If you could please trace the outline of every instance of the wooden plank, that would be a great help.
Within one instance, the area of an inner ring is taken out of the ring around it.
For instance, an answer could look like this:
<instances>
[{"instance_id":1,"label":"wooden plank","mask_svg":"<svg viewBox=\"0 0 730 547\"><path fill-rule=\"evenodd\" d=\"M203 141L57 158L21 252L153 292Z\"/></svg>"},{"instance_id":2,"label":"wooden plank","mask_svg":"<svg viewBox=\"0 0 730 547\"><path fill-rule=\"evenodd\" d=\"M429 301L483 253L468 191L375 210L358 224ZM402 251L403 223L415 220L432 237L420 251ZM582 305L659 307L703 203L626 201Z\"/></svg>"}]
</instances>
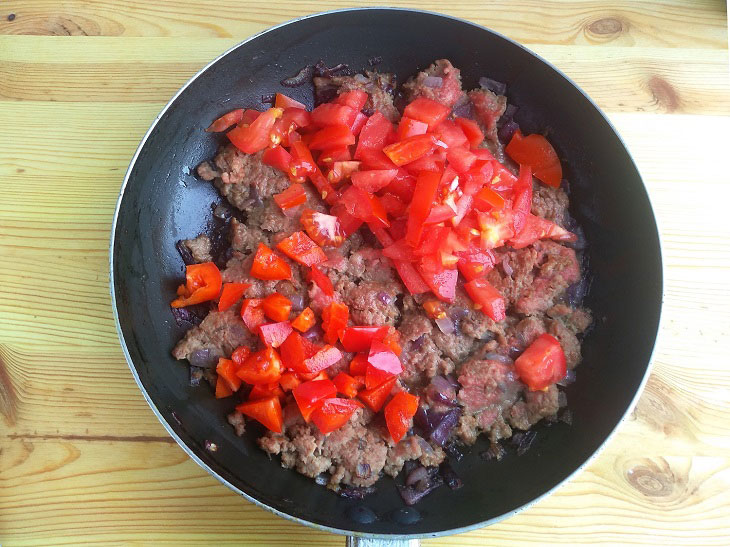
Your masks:
<instances>
[{"instance_id":1,"label":"wooden plank","mask_svg":"<svg viewBox=\"0 0 730 547\"><path fill-rule=\"evenodd\" d=\"M133 102L165 103L188 79L213 58L235 44L238 40L224 39L134 38L97 38L91 51L84 38L62 39L55 37L24 36L20 37L0 36L0 100L72 102ZM580 85L602 108L612 112L669 112L711 114L730 113L730 85L727 50L704 50L699 56L697 50L638 47L597 48L588 46L538 45L531 47L535 52L552 62Z\"/></svg>"},{"instance_id":2,"label":"wooden plank","mask_svg":"<svg viewBox=\"0 0 730 547\"><path fill-rule=\"evenodd\" d=\"M698 0L690 3L679 0L656 2L613 1L610 6L600 0L562 1L546 2L539 0L493 0L486 5L480 0L466 0L450 4L401 0L388 5L442 12L487 26L520 42L527 43L663 46L727 47L727 30L723 3L711 0ZM3 11L17 16L12 22L0 18L0 34L67 35L84 35L242 37L293 18L321 11L364 5L379 6L379 1L354 2L339 0L316 2L302 0L284 3L273 3L262 0L249 0L244 7L235 0L210 0L179 2L175 0L160 0L156 2L133 0L121 3L110 0L91 2L80 0L68 0L60 4L52 0L40 0L30 3L19 0L10 0L3 3Z\"/></svg>"}]
</instances>

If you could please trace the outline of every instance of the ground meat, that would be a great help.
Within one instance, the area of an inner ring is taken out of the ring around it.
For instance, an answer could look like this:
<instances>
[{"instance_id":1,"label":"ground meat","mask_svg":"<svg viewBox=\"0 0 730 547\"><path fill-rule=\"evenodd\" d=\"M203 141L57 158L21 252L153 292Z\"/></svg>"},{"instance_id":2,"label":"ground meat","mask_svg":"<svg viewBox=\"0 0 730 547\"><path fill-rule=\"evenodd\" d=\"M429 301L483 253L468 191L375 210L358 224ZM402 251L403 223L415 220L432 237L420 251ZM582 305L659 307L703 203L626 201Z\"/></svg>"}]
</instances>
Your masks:
<instances>
[{"instance_id":1,"label":"ground meat","mask_svg":"<svg viewBox=\"0 0 730 547\"><path fill-rule=\"evenodd\" d=\"M221 176L220 172L214 169L212 165L207 160L199 164L196 170L199 177L206 181L212 181L216 178Z\"/></svg>"},{"instance_id":2,"label":"ground meat","mask_svg":"<svg viewBox=\"0 0 730 547\"><path fill-rule=\"evenodd\" d=\"M519 401L510 409L507 417L510 425L515 428L523 430L527 430L542 419L556 415L560 407L559 402L559 391L555 385L549 386L545 391L526 391L524 395L524 401Z\"/></svg>"},{"instance_id":3,"label":"ground meat","mask_svg":"<svg viewBox=\"0 0 730 547\"><path fill-rule=\"evenodd\" d=\"M507 336L510 347L514 347L523 350L533 343L537 337L546 332L546 327L542 318L535 316L528 316L515 325L510 331Z\"/></svg>"},{"instance_id":4,"label":"ground meat","mask_svg":"<svg viewBox=\"0 0 730 547\"><path fill-rule=\"evenodd\" d=\"M391 476L395 476L399 473L406 461L413 460L418 460L423 466L435 466L440 464L444 460L446 455L440 447L435 447L418 435L411 435L404 438L398 443L389 447L384 472Z\"/></svg>"},{"instance_id":5,"label":"ground meat","mask_svg":"<svg viewBox=\"0 0 730 547\"><path fill-rule=\"evenodd\" d=\"M245 432L245 419L243 414L237 411L235 411L227 416L228 421L234 428L235 432L237 436L242 436Z\"/></svg>"},{"instance_id":6,"label":"ground meat","mask_svg":"<svg viewBox=\"0 0 730 547\"><path fill-rule=\"evenodd\" d=\"M249 332L237 313L232 308L224 312L211 311L199 326L194 327L187 331L184 337L173 349L173 356L177 359L187 359L194 350L207 349L219 357L228 357L237 346L244 345L250 346L255 343L255 336Z\"/></svg>"},{"instance_id":7,"label":"ground meat","mask_svg":"<svg viewBox=\"0 0 730 547\"><path fill-rule=\"evenodd\" d=\"M320 77L313 78L316 95L324 100L328 97L334 98L337 94L354 90L362 90L368 93L369 97L363 111L370 115L377 110L392 122L396 122L401 116L393 104L393 94L395 87L395 76L391 74L366 71L365 75Z\"/></svg>"},{"instance_id":8,"label":"ground meat","mask_svg":"<svg viewBox=\"0 0 730 547\"><path fill-rule=\"evenodd\" d=\"M581 346L580 342L573 331L568 328L561 320L552 320L548 322L548 332L556 338L560 343L565 354L567 369L573 369L581 362Z\"/></svg>"},{"instance_id":9,"label":"ground meat","mask_svg":"<svg viewBox=\"0 0 730 547\"><path fill-rule=\"evenodd\" d=\"M181 244L185 246L191 253L196 263L211 262L213 259L211 255L211 242L208 236L204 234L202 234L192 239L182 240Z\"/></svg>"},{"instance_id":10,"label":"ground meat","mask_svg":"<svg viewBox=\"0 0 730 547\"><path fill-rule=\"evenodd\" d=\"M568 213L568 197L563 189L550 187L542 184L536 184L533 190L533 194L531 212L536 215L547 219L567 229Z\"/></svg>"},{"instance_id":11,"label":"ground meat","mask_svg":"<svg viewBox=\"0 0 730 547\"><path fill-rule=\"evenodd\" d=\"M227 262L226 267L221 273L224 282L232 282L247 283L251 285L246 292L246 298L263 298L274 292L289 292L289 294L299 293L303 294L306 289L306 283L302 276L302 272L298 266L288 259L284 258L290 265L292 271L292 275L291 279L278 281L274 280L268 281L256 279L250 275L251 266L253 262L254 254L245 255L234 251L234 256Z\"/></svg>"},{"instance_id":12,"label":"ground meat","mask_svg":"<svg viewBox=\"0 0 730 547\"><path fill-rule=\"evenodd\" d=\"M501 117L505 110L507 102L504 96L499 96L488 90L479 89L468 92L468 96L474 107L477 119L483 126L485 131L485 137L494 142L498 141L496 125L497 120Z\"/></svg>"},{"instance_id":13,"label":"ground meat","mask_svg":"<svg viewBox=\"0 0 730 547\"><path fill-rule=\"evenodd\" d=\"M351 320L356 324L365 325L395 325L400 316L400 312L395 304L395 298L398 293L397 287L389 284L374 282L364 282L351 286L344 295L343 302L349 306Z\"/></svg>"},{"instance_id":14,"label":"ground meat","mask_svg":"<svg viewBox=\"0 0 730 547\"><path fill-rule=\"evenodd\" d=\"M231 249L245 253L249 253L253 252L257 249L259 242L270 246L269 235L260 229L252 226L247 222L239 222L236 218L232 218L230 226Z\"/></svg>"},{"instance_id":15,"label":"ground meat","mask_svg":"<svg viewBox=\"0 0 730 547\"><path fill-rule=\"evenodd\" d=\"M463 97L464 93L461 87L461 82L460 71L456 68L447 60L443 59L436 61L424 71L422 71L402 85L408 102L418 97L422 96L436 101L446 106L451 107ZM424 85L424 80L430 77L440 77L442 80L441 85L437 87L432 87Z\"/></svg>"},{"instance_id":16,"label":"ground meat","mask_svg":"<svg viewBox=\"0 0 730 547\"><path fill-rule=\"evenodd\" d=\"M589 310L582 308L572 308L564 304L558 304L547 310L547 315L552 318L559 319L573 332L577 334L585 332L592 325L592 317Z\"/></svg>"}]
</instances>

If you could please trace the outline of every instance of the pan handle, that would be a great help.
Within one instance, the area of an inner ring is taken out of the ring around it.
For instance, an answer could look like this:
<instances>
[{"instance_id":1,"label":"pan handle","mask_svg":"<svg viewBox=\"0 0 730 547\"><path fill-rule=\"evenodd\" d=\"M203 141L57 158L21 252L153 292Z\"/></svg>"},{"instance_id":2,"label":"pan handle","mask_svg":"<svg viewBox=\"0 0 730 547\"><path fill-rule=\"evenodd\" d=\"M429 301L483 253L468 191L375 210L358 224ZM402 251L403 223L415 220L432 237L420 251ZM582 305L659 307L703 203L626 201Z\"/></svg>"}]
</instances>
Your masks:
<instances>
[{"instance_id":1,"label":"pan handle","mask_svg":"<svg viewBox=\"0 0 730 547\"><path fill-rule=\"evenodd\" d=\"M346 547L420 547L420 539L401 539L397 538L393 539L385 539L361 537L351 536L347 536Z\"/></svg>"}]
</instances>

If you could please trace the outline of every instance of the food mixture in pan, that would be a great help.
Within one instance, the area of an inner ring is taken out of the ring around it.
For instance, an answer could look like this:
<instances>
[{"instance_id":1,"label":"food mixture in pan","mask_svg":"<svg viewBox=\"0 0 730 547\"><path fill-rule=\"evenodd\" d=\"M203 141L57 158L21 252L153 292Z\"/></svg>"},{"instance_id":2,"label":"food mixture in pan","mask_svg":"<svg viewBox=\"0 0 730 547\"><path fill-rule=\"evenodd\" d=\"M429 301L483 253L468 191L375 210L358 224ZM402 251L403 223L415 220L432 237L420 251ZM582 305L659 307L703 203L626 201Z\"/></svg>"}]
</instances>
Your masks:
<instances>
[{"instance_id":1,"label":"food mixture in pan","mask_svg":"<svg viewBox=\"0 0 730 547\"><path fill-rule=\"evenodd\" d=\"M177 244L186 264L186 279L171 307L179 324L193 324L172 354L190 362L192 382L208 379L218 398L235 398L236 406L228 420L239 436L256 421L260 447L289 467L347 495L362 495L384 474L395 476L407 465L406 482L399 486L405 503L414 503L439 485L460 486L446 459L485 434L491 443L488 455L500 459L508 438L517 437L524 449L532 439L530 428L540 421L570 420L563 390L581 359L580 337L591 325L590 311L579 306L584 288L580 257L584 239L568 212L567 188L557 153L541 134L523 135L513 117L517 108L507 104L505 85L483 77L477 90L463 91L459 69L440 59L397 89L392 75L368 71L353 75L344 67L307 67L292 84L303 84L314 73L316 107L312 110L280 93L266 110L237 109L214 121L207 131L226 132L216 156L196 167L200 178L213 184L228 203L215 207L216 229Z\"/></svg>"}]
</instances>

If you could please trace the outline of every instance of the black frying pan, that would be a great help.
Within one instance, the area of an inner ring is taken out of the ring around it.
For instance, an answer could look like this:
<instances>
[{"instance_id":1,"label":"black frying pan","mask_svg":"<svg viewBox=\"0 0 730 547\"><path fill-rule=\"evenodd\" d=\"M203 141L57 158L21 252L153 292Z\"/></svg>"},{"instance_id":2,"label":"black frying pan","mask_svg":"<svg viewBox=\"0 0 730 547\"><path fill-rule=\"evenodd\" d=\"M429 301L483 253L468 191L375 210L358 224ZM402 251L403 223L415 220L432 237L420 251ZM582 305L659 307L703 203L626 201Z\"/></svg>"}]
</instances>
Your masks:
<instances>
[{"instance_id":1,"label":"black frying pan","mask_svg":"<svg viewBox=\"0 0 730 547\"><path fill-rule=\"evenodd\" d=\"M122 187L111 238L111 290L121 341L131 368L145 397L167 430L198 464L243 497L286 518L333 532L354 534L435 536L467 530L496 522L545 495L583 466L611 434L635 400L645 380L658 327L662 297L662 270L658 234L650 203L636 167L617 134L595 105L558 70L517 44L482 27L442 15L409 10L376 8L346 10L316 15L281 25L243 42L214 61L187 83L158 116L135 154ZM483 461L478 455L487 445L478 443L454 466L466 485L456 492L442 486L407 513L391 478L380 480L376 493L361 502L344 499L291 470L286 470L255 446L254 437L237 438L225 418L233 402L215 400L209 389L188 387L188 366L173 359L169 351L184 332L174 323L168 306L184 270L174 242L200 233L210 219L210 203L220 199L212 186L195 178L192 168L214 154L219 140L201 129L232 107L262 107L261 97L280 90L312 106L312 87L285 89L278 82L322 58L329 66L342 62L358 69L368 67L369 58L382 57L378 70L396 72L400 82L438 58L448 58L461 69L465 88L475 88L480 75L508 83L508 101L521 107L516 119L527 133L546 130L560 155L571 186L571 211L586 230L593 284L586 304L594 311L597 325L584 344L584 363L578 368L578 380L568 388L568 400L574 416L572 427L561 423L540 430L532 448L521 457L510 453L501 463ZM379 519L367 525L351 517L359 504L374 510ZM215 453L205 449L206 439L218 445Z\"/></svg>"}]
</instances>

